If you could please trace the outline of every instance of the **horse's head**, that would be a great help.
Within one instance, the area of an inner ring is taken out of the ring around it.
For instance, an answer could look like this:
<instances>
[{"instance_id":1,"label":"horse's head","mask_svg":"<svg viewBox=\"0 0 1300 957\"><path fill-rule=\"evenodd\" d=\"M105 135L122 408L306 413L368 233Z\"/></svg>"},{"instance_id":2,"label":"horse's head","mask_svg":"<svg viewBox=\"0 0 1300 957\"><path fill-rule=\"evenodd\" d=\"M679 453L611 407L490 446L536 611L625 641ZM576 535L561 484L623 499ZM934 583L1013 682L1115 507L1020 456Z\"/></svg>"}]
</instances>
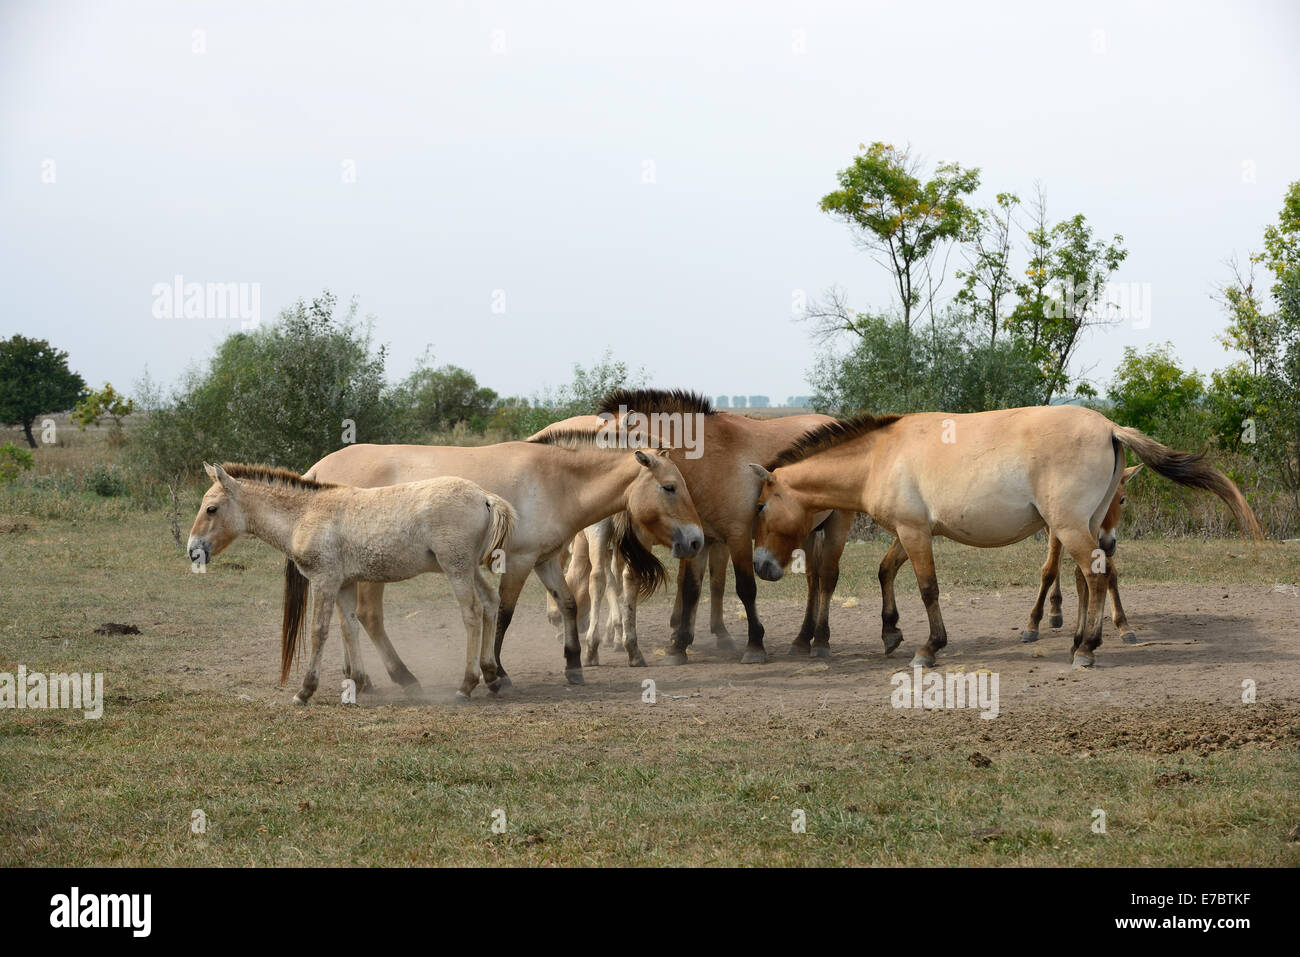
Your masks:
<instances>
[{"instance_id":1,"label":"horse's head","mask_svg":"<svg viewBox=\"0 0 1300 957\"><path fill-rule=\"evenodd\" d=\"M633 455L642 468L628 490L627 510L646 542L671 547L675 558L688 558L695 556L703 546L704 538L701 522L686 484L678 468L668 457L669 449L636 450Z\"/></svg>"},{"instance_id":2,"label":"horse's head","mask_svg":"<svg viewBox=\"0 0 1300 957\"><path fill-rule=\"evenodd\" d=\"M1099 545L1107 556L1113 556L1116 545L1116 532L1121 514L1121 509L1126 501L1126 486L1129 481L1143 466L1140 464L1124 469L1119 485L1106 514L1103 519L1099 536Z\"/></svg>"},{"instance_id":3,"label":"horse's head","mask_svg":"<svg viewBox=\"0 0 1300 957\"><path fill-rule=\"evenodd\" d=\"M220 467L204 463L204 469L214 483L205 494L187 541L187 553L191 560L205 564L222 551L246 531L246 519L240 500L240 485Z\"/></svg>"},{"instance_id":4,"label":"horse's head","mask_svg":"<svg viewBox=\"0 0 1300 957\"><path fill-rule=\"evenodd\" d=\"M751 468L761 482L754 526L754 566L757 576L768 581L780 580L795 550L811 530L816 512L805 504L778 472L771 472L759 464L751 464Z\"/></svg>"}]
</instances>

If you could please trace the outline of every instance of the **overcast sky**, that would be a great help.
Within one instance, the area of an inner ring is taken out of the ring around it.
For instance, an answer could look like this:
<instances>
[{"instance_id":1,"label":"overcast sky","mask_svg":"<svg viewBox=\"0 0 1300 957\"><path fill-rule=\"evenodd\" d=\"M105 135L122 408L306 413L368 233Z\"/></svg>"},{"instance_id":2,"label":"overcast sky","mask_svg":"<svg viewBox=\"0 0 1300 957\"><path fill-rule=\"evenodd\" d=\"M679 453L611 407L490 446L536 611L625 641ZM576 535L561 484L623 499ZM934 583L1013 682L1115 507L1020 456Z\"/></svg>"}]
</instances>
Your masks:
<instances>
[{"instance_id":1,"label":"overcast sky","mask_svg":"<svg viewBox=\"0 0 1300 957\"><path fill-rule=\"evenodd\" d=\"M1233 360L1213 339L1225 320L1210 296L1228 254L1255 249L1288 184L1300 177L1300 4L1054 4L567 3L80 3L3 1L0 5L0 331L50 338L91 384L133 385L145 368L165 383L202 358L239 320L156 318L154 286L172 281L257 283L264 322L289 302L328 287L376 317L376 338L391 345L390 375L404 376L427 346L502 393L525 394L568 380L573 362L592 363L605 349L650 373L655 384L719 393L801 395L816 350L805 325L792 321L792 297L840 285L859 310L890 305L889 279L817 205L861 144L881 140L983 170L982 203L1004 189L1028 197L1041 179L1054 219L1082 212L1101 234L1123 233L1130 255L1116 279L1150 286L1152 321L1098 331L1081 347L1080 362L1103 385L1124 348L1171 340L1184 361L1204 372Z\"/></svg>"}]
</instances>

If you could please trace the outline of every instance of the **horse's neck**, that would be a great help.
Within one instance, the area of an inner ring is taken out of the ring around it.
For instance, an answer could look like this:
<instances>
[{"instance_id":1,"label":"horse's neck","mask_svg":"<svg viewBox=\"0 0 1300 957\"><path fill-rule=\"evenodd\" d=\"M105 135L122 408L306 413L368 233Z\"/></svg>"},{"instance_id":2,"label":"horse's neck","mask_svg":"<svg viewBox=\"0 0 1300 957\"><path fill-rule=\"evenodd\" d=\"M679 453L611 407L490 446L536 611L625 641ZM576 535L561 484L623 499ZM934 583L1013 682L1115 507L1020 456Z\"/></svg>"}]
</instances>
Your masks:
<instances>
[{"instance_id":1,"label":"horse's neck","mask_svg":"<svg viewBox=\"0 0 1300 957\"><path fill-rule=\"evenodd\" d=\"M626 506L628 489L642 467L630 451L611 451L596 449L578 449L577 455L569 465L566 482L572 483L572 500L576 506L578 519L585 525L593 524L603 518L622 510Z\"/></svg>"},{"instance_id":2,"label":"horse's neck","mask_svg":"<svg viewBox=\"0 0 1300 957\"><path fill-rule=\"evenodd\" d=\"M253 483L244 483L242 504L248 533L287 554L291 553L293 533L308 505L310 493L278 487L260 486Z\"/></svg>"},{"instance_id":3,"label":"horse's neck","mask_svg":"<svg viewBox=\"0 0 1300 957\"><path fill-rule=\"evenodd\" d=\"M872 466L875 436L867 436L808 457L783 469L784 477L791 487L805 498L809 506L817 510L838 509L869 511L865 500L867 480Z\"/></svg>"}]
</instances>

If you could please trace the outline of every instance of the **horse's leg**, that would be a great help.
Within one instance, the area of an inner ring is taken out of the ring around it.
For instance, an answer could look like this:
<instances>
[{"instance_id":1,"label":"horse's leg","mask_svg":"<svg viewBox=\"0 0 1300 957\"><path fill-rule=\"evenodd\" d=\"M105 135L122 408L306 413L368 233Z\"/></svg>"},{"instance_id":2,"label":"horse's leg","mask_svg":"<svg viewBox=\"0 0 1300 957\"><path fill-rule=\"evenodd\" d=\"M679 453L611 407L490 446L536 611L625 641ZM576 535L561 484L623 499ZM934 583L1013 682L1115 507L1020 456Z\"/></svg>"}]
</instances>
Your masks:
<instances>
[{"instance_id":1,"label":"horse's leg","mask_svg":"<svg viewBox=\"0 0 1300 957\"><path fill-rule=\"evenodd\" d=\"M677 626L673 631L671 641L666 653L666 662L681 666L688 662L686 648L693 643L693 629L700 596L702 579L707 570L710 550L703 549L691 559L680 559L679 564L679 593L683 604Z\"/></svg>"},{"instance_id":2,"label":"horse's leg","mask_svg":"<svg viewBox=\"0 0 1300 957\"><path fill-rule=\"evenodd\" d=\"M473 567L462 567L456 568L444 567L449 584L458 602L466 632L466 659L464 676L456 695L457 702L468 702L472 691L479 681L478 671L483 637L482 631L484 611L477 586Z\"/></svg>"},{"instance_id":3,"label":"horse's leg","mask_svg":"<svg viewBox=\"0 0 1300 957\"><path fill-rule=\"evenodd\" d=\"M1048 556L1040 570L1040 588L1034 605L1031 610L1027 629L1021 633L1021 641L1027 643L1037 641L1039 636L1038 632L1049 590L1053 590L1055 628L1060 626L1060 604L1059 569L1062 547L1059 539L1049 529L1049 551Z\"/></svg>"},{"instance_id":4,"label":"horse's leg","mask_svg":"<svg viewBox=\"0 0 1300 957\"><path fill-rule=\"evenodd\" d=\"M746 613L748 629L748 637L746 649L741 659L742 664L762 664L768 660L763 643L765 630L759 618L756 603L757 588L753 567L752 542L747 533L744 538L730 543L732 563L736 578L736 591Z\"/></svg>"},{"instance_id":5,"label":"horse's leg","mask_svg":"<svg viewBox=\"0 0 1300 957\"><path fill-rule=\"evenodd\" d=\"M1054 629L1060 629L1064 623L1062 607L1062 593L1059 569L1059 555L1062 550L1058 539L1052 538L1058 550L1058 560L1055 570L1055 574L1049 601L1050 612L1049 617L1049 626Z\"/></svg>"},{"instance_id":6,"label":"horse's leg","mask_svg":"<svg viewBox=\"0 0 1300 957\"><path fill-rule=\"evenodd\" d=\"M815 626L820 589L820 579L818 540L819 532L814 530L807 536L802 544L805 559L807 591L805 612L800 629L791 645L790 654L796 656L808 656L811 652L811 643Z\"/></svg>"},{"instance_id":7,"label":"horse's leg","mask_svg":"<svg viewBox=\"0 0 1300 957\"><path fill-rule=\"evenodd\" d=\"M1092 565L1098 555L1103 562L1110 563L1096 546L1096 536L1085 529L1067 529L1060 533L1063 545L1077 563L1076 582L1079 588L1081 609L1080 624L1073 651L1073 668L1091 667L1094 663L1094 652L1102 642L1102 625L1107 594L1107 574L1105 570L1097 571ZM1082 615L1083 599L1086 594L1086 616Z\"/></svg>"},{"instance_id":8,"label":"horse's leg","mask_svg":"<svg viewBox=\"0 0 1300 957\"><path fill-rule=\"evenodd\" d=\"M890 655L904 639L902 633L898 626L899 615L896 603L895 588L895 579L899 570L908 560L908 556L899 539L896 538L881 561L878 574L882 595L882 639L886 656Z\"/></svg>"},{"instance_id":9,"label":"horse's leg","mask_svg":"<svg viewBox=\"0 0 1300 957\"><path fill-rule=\"evenodd\" d=\"M330 621L337 595L337 585L333 583L322 583L312 582L312 612L311 633L312 649L307 668L304 674L302 687L293 699L295 704L306 705L319 684L319 665L322 652L329 633Z\"/></svg>"},{"instance_id":10,"label":"horse's leg","mask_svg":"<svg viewBox=\"0 0 1300 957\"><path fill-rule=\"evenodd\" d=\"M372 582L358 582L356 591L357 597L356 613L359 621L379 653L391 680L408 691L419 691L419 683L397 654L386 633L383 610L384 583Z\"/></svg>"},{"instance_id":11,"label":"horse's leg","mask_svg":"<svg viewBox=\"0 0 1300 957\"><path fill-rule=\"evenodd\" d=\"M602 566L606 579L606 596L607 606L604 630L609 637L610 645L615 648L625 648L625 643L620 609L622 601L622 577L621 570L615 570L614 554L612 550L603 555Z\"/></svg>"},{"instance_id":12,"label":"horse's leg","mask_svg":"<svg viewBox=\"0 0 1300 957\"><path fill-rule=\"evenodd\" d=\"M509 626L521 591L531 569L527 561L517 560L508 564L499 584L500 605L498 609L493 647L495 660L497 665L497 680L489 685L489 691L496 693L512 685L501 660L501 652L504 636Z\"/></svg>"},{"instance_id":13,"label":"horse's leg","mask_svg":"<svg viewBox=\"0 0 1300 957\"><path fill-rule=\"evenodd\" d=\"M1073 648L1077 649L1082 642L1086 619L1088 600L1088 590L1086 578L1080 568L1076 564L1075 571L1075 577L1078 603L1076 626L1074 632Z\"/></svg>"},{"instance_id":14,"label":"horse's leg","mask_svg":"<svg viewBox=\"0 0 1300 957\"><path fill-rule=\"evenodd\" d=\"M710 605L710 633L714 636L716 649L721 652L734 652L735 645L725 622L725 591L729 554L725 542L720 542L711 546L709 552Z\"/></svg>"},{"instance_id":15,"label":"horse's leg","mask_svg":"<svg viewBox=\"0 0 1300 957\"><path fill-rule=\"evenodd\" d=\"M913 565L921 595L929 619L930 633L926 643L915 654L912 660L912 666L934 667L935 653L947 644L946 630L939 606L939 591L932 549L932 535L928 527L902 528L898 530L899 539Z\"/></svg>"},{"instance_id":16,"label":"horse's leg","mask_svg":"<svg viewBox=\"0 0 1300 957\"><path fill-rule=\"evenodd\" d=\"M353 680L358 692L372 690L373 686L365 672L357 640L359 627L356 611L357 601L356 582L342 587L336 597L336 604L345 652L345 675Z\"/></svg>"},{"instance_id":17,"label":"horse's leg","mask_svg":"<svg viewBox=\"0 0 1300 957\"><path fill-rule=\"evenodd\" d=\"M479 646L479 665L483 680L490 687L498 677L495 657L494 640L496 623L499 606L499 594L496 584L487 577L482 567L475 565L474 570L476 587L482 611L482 624Z\"/></svg>"},{"instance_id":18,"label":"horse's leg","mask_svg":"<svg viewBox=\"0 0 1300 957\"><path fill-rule=\"evenodd\" d=\"M819 590L811 653L813 657L829 657L829 617L832 598L838 583L841 558L853 520L852 513L838 511L823 525L822 538L815 553L819 570L817 582Z\"/></svg>"},{"instance_id":19,"label":"horse's leg","mask_svg":"<svg viewBox=\"0 0 1300 957\"><path fill-rule=\"evenodd\" d=\"M622 581L620 606L625 650L628 655L629 667L646 667L646 662L639 649L636 626L637 603L638 599L632 571L621 559L614 562Z\"/></svg>"},{"instance_id":20,"label":"horse's leg","mask_svg":"<svg viewBox=\"0 0 1300 957\"><path fill-rule=\"evenodd\" d=\"M585 529L583 536L589 558L586 568L587 574L585 604L579 600L578 627L580 632L585 632L585 664L591 666L599 664L600 627L601 607L604 603L606 586L606 569L604 561L611 529L604 522Z\"/></svg>"},{"instance_id":21,"label":"horse's leg","mask_svg":"<svg viewBox=\"0 0 1300 957\"><path fill-rule=\"evenodd\" d=\"M675 592L674 603L670 616L670 631L675 634L680 628L682 619L683 603L683 591L687 587L686 580L688 576L687 560L681 560L678 566L677 586Z\"/></svg>"},{"instance_id":22,"label":"horse's leg","mask_svg":"<svg viewBox=\"0 0 1300 957\"><path fill-rule=\"evenodd\" d=\"M1113 556L1109 556L1107 560L1107 577L1108 593L1112 603L1113 611L1113 619L1116 629L1121 632L1121 641L1130 644L1137 643L1138 639L1128 620L1120 600L1117 584L1117 571Z\"/></svg>"},{"instance_id":23,"label":"horse's leg","mask_svg":"<svg viewBox=\"0 0 1300 957\"><path fill-rule=\"evenodd\" d=\"M576 602L561 572L557 558L553 556L538 563L534 570L546 588L551 592L564 616L565 632L564 654L565 658L565 676L568 683L578 685L584 684L581 655L581 646L577 631L576 616Z\"/></svg>"}]
</instances>

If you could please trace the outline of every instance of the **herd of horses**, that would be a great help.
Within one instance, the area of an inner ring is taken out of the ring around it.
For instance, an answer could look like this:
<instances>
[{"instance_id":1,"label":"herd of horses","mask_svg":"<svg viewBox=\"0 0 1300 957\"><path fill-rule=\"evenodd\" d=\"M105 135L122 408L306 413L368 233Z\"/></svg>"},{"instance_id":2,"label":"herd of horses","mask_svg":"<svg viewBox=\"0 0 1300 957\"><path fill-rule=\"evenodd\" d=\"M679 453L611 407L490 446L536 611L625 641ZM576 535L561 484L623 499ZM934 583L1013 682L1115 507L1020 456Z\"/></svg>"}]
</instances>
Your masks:
<instances>
[{"instance_id":1,"label":"herd of horses","mask_svg":"<svg viewBox=\"0 0 1300 957\"><path fill-rule=\"evenodd\" d=\"M390 643L384 624L383 585L430 571L445 572L462 611L466 633L466 672L457 696L465 700L481 678L493 693L511 683L501 659L502 645L527 576L535 572L548 592L552 619L563 628L566 679L581 685L584 664L598 664L601 635L625 649L630 666L646 665L636 637L636 605L666 581L666 571L650 548L664 545L680 560L667 661L685 664L706 575L711 589L710 630L720 651L734 650L722 613L727 564L731 564L748 631L742 663L767 661L755 577L777 581L798 555L807 577L807 605L791 654L829 656L829 610L850 525L863 512L895 539L881 563L882 641L888 655L902 642L893 582L902 565L911 560L929 619L929 638L913 655L912 666L930 666L947 642L932 548L934 535L977 547L1002 547L1047 528L1051 545L1023 641L1035 641L1050 589L1052 627L1062 625L1059 571L1063 551L1075 559L1079 610L1071 656L1076 669L1094 665L1109 593L1123 641L1135 641L1119 602L1113 554L1125 484L1142 465L1178 484L1213 492L1226 503L1247 536L1263 538L1261 527L1235 483L1194 454L1175 451L1090 409L1073 406L1043 406L969 414L924 413L839 419L813 414L761 419L719 411L699 394L677 390L614 390L590 414L557 422L526 440L483 446L350 445L326 456L301 475L261 465L206 466L211 480L187 543L191 559L205 563L244 533L256 536L286 554L280 680L288 681L310 602L310 657L295 703L306 704L318 686L320 658L337 605L348 673L360 691L371 687L357 642L358 624L370 637L392 681L408 688L418 683ZM693 416L700 429L696 453L675 445L674 416ZM1126 448L1142 464L1126 467Z\"/></svg>"}]
</instances>

